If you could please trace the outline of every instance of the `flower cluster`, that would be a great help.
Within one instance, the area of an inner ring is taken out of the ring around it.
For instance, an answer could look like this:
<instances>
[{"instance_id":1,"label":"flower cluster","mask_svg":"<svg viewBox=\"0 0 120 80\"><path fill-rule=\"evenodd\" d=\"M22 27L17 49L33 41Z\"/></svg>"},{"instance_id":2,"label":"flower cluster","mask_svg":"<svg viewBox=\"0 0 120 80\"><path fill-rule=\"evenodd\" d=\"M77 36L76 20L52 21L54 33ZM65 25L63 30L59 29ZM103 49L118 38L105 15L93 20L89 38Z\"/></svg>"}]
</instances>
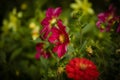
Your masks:
<instances>
[{"instance_id":1,"label":"flower cluster","mask_svg":"<svg viewBox=\"0 0 120 80\"><path fill-rule=\"evenodd\" d=\"M99 73L97 69L95 64L91 61L85 58L75 58L71 60L66 66L66 71L68 78L71 78L75 80L97 80L97 79L99 75Z\"/></svg>"},{"instance_id":2,"label":"flower cluster","mask_svg":"<svg viewBox=\"0 0 120 80\"><path fill-rule=\"evenodd\" d=\"M61 12L62 11L60 7L54 9L52 8L48 8L48 10L46 12L46 17L42 20L41 24L43 27L40 32L40 37L42 41L38 43L37 42L36 49L37 52L35 56L37 60L38 58L39 60L40 56L42 56L45 58L48 58L52 56L51 54L54 53L56 53L59 58L61 58L66 53L68 44L69 42L69 37L67 32L66 31L66 26L63 25L62 20L59 19L59 16ZM91 61L84 58L75 58L71 60L66 66L66 73L69 79L70 78L71 78L75 80L97 80L97 79L99 75L99 73L97 69L95 64ZM61 67L58 67L58 69L57 73L61 73L65 70ZM88 52L92 53L92 50L90 46L88 49Z\"/></svg>"},{"instance_id":3,"label":"flower cluster","mask_svg":"<svg viewBox=\"0 0 120 80\"><path fill-rule=\"evenodd\" d=\"M57 53L57 56L60 58L65 54L67 50L67 46L69 42L68 32L67 34L66 30L66 26L63 25L62 20L61 20L58 18L60 14L62 11L60 7L54 9L52 8L48 8L46 12L46 17L42 20L41 24L43 27L41 31L40 32L40 38L44 41L39 43L36 45L37 54L36 52L36 59L39 59L41 55L46 58L50 57L51 55L51 53L49 49L52 49L51 51L54 53ZM49 44L49 46L47 46L45 41L47 41ZM51 47L51 45L53 45L52 48Z\"/></svg>"},{"instance_id":4,"label":"flower cluster","mask_svg":"<svg viewBox=\"0 0 120 80\"><path fill-rule=\"evenodd\" d=\"M116 13L116 9L112 6L114 5L110 5L108 10L105 12L98 14L98 20L96 24L98 28L99 28L101 32L106 32L104 31L109 32L111 30L112 26L116 25L114 24L117 23L118 23L117 30L115 31L120 32L120 18L118 15L117 17L115 11Z\"/></svg>"}]
</instances>

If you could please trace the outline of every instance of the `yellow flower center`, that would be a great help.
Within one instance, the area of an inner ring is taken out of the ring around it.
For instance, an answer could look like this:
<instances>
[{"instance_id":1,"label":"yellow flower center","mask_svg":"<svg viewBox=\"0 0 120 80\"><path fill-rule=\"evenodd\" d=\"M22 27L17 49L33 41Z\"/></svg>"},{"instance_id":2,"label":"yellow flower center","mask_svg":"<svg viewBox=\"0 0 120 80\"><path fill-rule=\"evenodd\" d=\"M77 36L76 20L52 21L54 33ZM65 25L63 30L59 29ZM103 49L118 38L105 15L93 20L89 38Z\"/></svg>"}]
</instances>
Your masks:
<instances>
[{"instance_id":1,"label":"yellow flower center","mask_svg":"<svg viewBox=\"0 0 120 80\"><path fill-rule=\"evenodd\" d=\"M62 33L59 37L59 41L62 43L65 41L65 37Z\"/></svg>"},{"instance_id":2,"label":"yellow flower center","mask_svg":"<svg viewBox=\"0 0 120 80\"><path fill-rule=\"evenodd\" d=\"M50 25L53 26L56 22L56 18L52 18L52 20L50 20Z\"/></svg>"},{"instance_id":3,"label":"yellow flower center","mask_svg":"<svg viewBox=\"0 0 120 80\"><path fill-rule=\"evenodd\" d=\"M51 21L51 24L53 24L57 21L56 20L54 17Z\"/></svg>"},{"instance_id":4,"label":"yellow flower center","mask_svg":"<svg viewBox=\"0 0 120 80\"><path fill-rule=\"evenodd\" d=\"M82 63L79 64L81 65L79 65L81 70L85 70L87 67L88 66Z\"/></svg>"}]
</instances>

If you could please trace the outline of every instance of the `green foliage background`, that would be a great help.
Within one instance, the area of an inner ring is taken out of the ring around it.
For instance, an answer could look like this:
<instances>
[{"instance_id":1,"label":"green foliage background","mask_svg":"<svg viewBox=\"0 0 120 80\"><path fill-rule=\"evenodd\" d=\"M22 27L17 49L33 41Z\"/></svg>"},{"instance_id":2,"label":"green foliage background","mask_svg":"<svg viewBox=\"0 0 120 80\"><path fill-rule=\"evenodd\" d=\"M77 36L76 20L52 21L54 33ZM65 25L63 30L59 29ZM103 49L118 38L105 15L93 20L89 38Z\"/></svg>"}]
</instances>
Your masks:
<instances>
[{"instance_id":1,"label":"green foliage background","mask_svg":"<svg viewBox=\"0 0 120 80\"><path fill-rule=\"evenodd\" d=\"M78 57L85 57L91 60L96 64L100 74L99 80L120 80L120 33L113 32L105 33L107 32L102 33L96 28L97 14L106 10L107 10L108 6L112 3L119 9L120 8L119 4L120 0L100 0L102 1L88 0L92 3L92 7L94 10L94 14L92 15L81 15L81 12L77 14L73 15L71 15L73 10L70 8L70 4L75 2L73 1L75 0L14 0L8 1L2 0L1 3L0 8L1 8L0 12L1 16L0 39L0 80L53 80L69 80L66 75L64 70L59 70L59 67L60 68L64 69L66 64L68 63L71 58ZM62 59L58 59L55 54L55 58L51 59L48 60L41 57L40 60L36 60L34 56L36 52L35 47L36 44L39 40L34 41L32 38L32 29L29 27L31 22L32 22L41 29L42 26L40 24L41 20L45 17L45 10L50 7L59 7L57 6L61 6L63 11L60 17L63 21L63 22L67 27L67 31L69 34L70 39L70 43L68 47L68 51ZM92 54L86 51L86 47L89 47L90 45L93 51ZM118 11L117 12L118 15L120 12Z\"/></svg>"}]
</instances>

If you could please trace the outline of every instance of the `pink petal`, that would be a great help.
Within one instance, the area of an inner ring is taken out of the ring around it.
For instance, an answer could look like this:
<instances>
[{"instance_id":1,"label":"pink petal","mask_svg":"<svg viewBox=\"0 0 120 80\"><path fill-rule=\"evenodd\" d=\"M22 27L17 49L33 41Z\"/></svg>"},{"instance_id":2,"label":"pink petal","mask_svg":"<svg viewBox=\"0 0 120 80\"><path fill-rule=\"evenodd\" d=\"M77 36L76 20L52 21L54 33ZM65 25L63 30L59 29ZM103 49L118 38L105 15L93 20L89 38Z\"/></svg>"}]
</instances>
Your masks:
<instances>
[{"instance_id":1,"label":"pink petal","mask_svg":"<svg viewBox=\"0 0 120 80\"><path fill-rule=\"evenodd\" d=\"M53 16L58 17L62 11L61 7L57 7L59 8L54 9Z\"/></svg>"},{"instance_id":2,"label":"pink petal","mask_svg":"<svg viewBox=\"0 0 120 80\"><path fill-rule=\"evenodd\" d=\"M101 13L99 14L98 15L99 20L103 21L104 23L105 21L105 16L106 18L105 13Z\"/></svg>"},{"instance_id":3,"label":"pink petal","mask_svg":"<svg viewBox=\"0 0 120 80\"><path fill-rule=\"evenodd\" d=\"M36 46L36 50L39 51L42 49L43 43L38 43Z\"/></svg>"},{"instance_id":4,"label":"pink petal","mask_svg":"<svg viewBox=\"0 0 120 80\"><path fill-rule=\"evenodd\" d=\"M59 30L57 28L53 27L51 31L52 31L52 33L50 37L49 38L49 42L54 43L59 37Z\"/></svg>"},{"instance_id":5,"label":"pink petal","mask_svg":"<svg viewBox=\"0 0 120 80\"><path fill-rule=\"evenodd\" d=\"M49 25L49 20L53 19L49 17L47 17L43 19L41 23L42 27L43 26Z\"/></svg>"},{"instance_id":6,"label":"pink petal","mask_svg":"<svg viewBox=\"0 0 120 80\"><path fill-rule=\"evenodd\" d=\"M39 54L41 53L36 53L35 56L36 59L39 59L41 55Z\"/></svg>"},{"instance_id":7,"label":"pink petal","mask_svg":"<svg viewBox=\"0 0 120 80\"><path fill-rule=\"evenodd\" d=\"M53 15L54 9L52 8L48 8L46 12L46 17L51 17Z\"/></svg>"},{"instance_id":8,"label":"pink petal","mask_svg":"<svg viewBox=\"0 0 120 80\"><path fill-rule=\"evenodd\" d=\"M49 26L45 26L40 32L41 36L42 39L46 39L48 36L51 30Z\"/></svg>"},{"instance_id":9,"label":"pink petal","mask_svg":"<svg viewBox=\"0 0 120 80\"><path fill-rule=\"evenodd\" d=\"M46 32L44 33L43 38L46 39L48 37L51 30L48 28Z\"/></svg>"},{"instance_id":10,"label":"pink petal","mask_svg":"<svg viewBox=\"0 0 120 80\"><path fill-rule=\"evenodd\" d=\"M96 26L99 28L101 24L101 21L97 21Z\"/></svg>"},{"instance_id":11,"label":"pink petal","mask_svg":"<svg viewBox=\"0 0 120 80\"><path fill-rule=\"evenodd\" d=\"M106 32L109 32L111 28L111 25L107 25L106 28Z\"/></svg>"},{"instance_id":12,"label":"pink petal","mask_svg":"<svg viewBox=\"0 0 120 80\"><path fill-rule=\"evenodd\" d=\"M49 52L47 53L45 53L44 52L43 57L47 59L48 58L51 56Z\"/></svg>"},{"instance_id":13,"label":"pink petal","mask_svg":"<svg viewBox=\"0 0 120 80\"><path fill-rule=\"evenodd\" d=\"M60 29L65 31L65 29L66 29L64 25L63 25L61 20L58 20L57 24Z\"/></svg>"},{"instance_id":14,"label":"pink petal","mask_svg":"<svg viewBox=\"0 0 120 80\"><path fill-rule=\"evenodd\" d=\"M115 13L116 9L117 8L113 7L112 3L109 7L108 11L111 12Z\"/></svg>"},{"instance_id":15,"label":"pink petal","mask_svg":"<svg viewBox=\"0 0 120 80\"><path fill-rule=\"evenodd\" d=\"M117 32L120 32L120 22L117 29Z\"/></svg>"},{"instance_id":16,"label":"pink petal","mask_svg":"<svg viewBox=\"0 0 120 80\"><path fill-rule=\"evenodd\" d=\"M54 47L53 51L57 53L58 57L61 58L66 52L66 46L63 44L59 45L56 45L58 46Z\"/></svg>"},{"instance_id":17,"label":"pink petal","mask_svg":"<svg viewBox=\"0 0 120 80\"><path fill-rule=\"evenodd\" d=\"M49 27L49 25L45 26L44 26L42 30L41 29L40 34L42 34L47 31L47 30Z\"/></svg>"}]
</instances>

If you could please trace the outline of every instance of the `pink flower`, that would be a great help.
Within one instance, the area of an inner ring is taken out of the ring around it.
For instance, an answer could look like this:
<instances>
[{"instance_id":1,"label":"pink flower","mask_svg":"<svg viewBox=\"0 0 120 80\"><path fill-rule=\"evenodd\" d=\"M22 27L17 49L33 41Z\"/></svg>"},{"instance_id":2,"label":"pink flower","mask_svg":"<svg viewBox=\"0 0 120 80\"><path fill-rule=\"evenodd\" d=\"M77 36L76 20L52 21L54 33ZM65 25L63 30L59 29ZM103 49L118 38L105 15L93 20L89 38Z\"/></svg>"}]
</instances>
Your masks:
<instances>
[{"instance_id":1,"label":"pink flower","mask_svg":"<svg viewBox=\"0 0 120 80\"><path fill-rule=\"evenodd\" d=\"M65 26L63 25L61 20L60 19L57 23L58 27L53 27L51 31L52 33L50 37L49 38L49 42L54 43L52 44L56 44L55 45L53 49L53 52L57 53L58 57L60 58L65 54L67 50L67 46L69 42L69 38L67 33L66 30Z\"/></svg>"},{"instance_id":2,"label":"pink flower","mask_svg":"<svg viewBox=\"0 0 120 80\"><path fill-rule=\"evenodd\" d=\"M110 5L108 10L105 12L98 14L98 20L96 24L98 28L99 28L101 32L108 31L106 32L110 31L111 27L113 26L117 18L115 14L115 7L114 9L113 5Z\"/></svg>"},{"instance_id":3,"label":"pink flower","mask_svg":"<svg viewBox=\"0 0 120 80\"><path fill-rule=\"evenodd\" d=\"M119 34L120 30L120 16L117 17L117 22L118 24L116 32L118 32Z\"/></svg>"},{"instance_id":4,"label":"pink flower","mask_svg":"<svg viewBox=\"0 0 120 80\"><path fill-rule=\"evenodd\" d=\"M58 19L58 17L62 11L60 7L54 9L52 8L48 8L46 12L46 16L41 23L41 24L43 27L43 29L39 32L43 35L40 36L44 39L46 39L51 30L51 29L57 21Z\"/></svg>"},{"instance_id":5,"label":"pink flower","mask_svg":"<svg viewBox=\"0 0 120 80\"><path fill-rule=\"evenodd\" d=\"M41 55L42 56L45 58L49 58L50 56L50 52L47 52L44 47L46 45L43 43L38 43L36 46L36 50L37 52L35 56L36 59L39 59Z\"/></svg>"},{"instance_id":6,"label":"pink flower","mask_svg":"<svg viewBox=\"0 0 120 80\"><path fill-rule=\"evenodd\" d=\"M97 80L97 79L99 75L99 73L97 69L95 64L91 61L85 58L75 58L71 60L70 61L66 66L66 73L69 79L70 78L76 80Z\"/></svg>"},{"instance_id":7,"label":"pink flower","mask_svg":"<svg viewBox=\"0 0 120 80\"><path fill-rule=\"evenodd\" d=\"M117 29L117 32L120 32L120 22Z\"/></svg>"}]
</instances>

